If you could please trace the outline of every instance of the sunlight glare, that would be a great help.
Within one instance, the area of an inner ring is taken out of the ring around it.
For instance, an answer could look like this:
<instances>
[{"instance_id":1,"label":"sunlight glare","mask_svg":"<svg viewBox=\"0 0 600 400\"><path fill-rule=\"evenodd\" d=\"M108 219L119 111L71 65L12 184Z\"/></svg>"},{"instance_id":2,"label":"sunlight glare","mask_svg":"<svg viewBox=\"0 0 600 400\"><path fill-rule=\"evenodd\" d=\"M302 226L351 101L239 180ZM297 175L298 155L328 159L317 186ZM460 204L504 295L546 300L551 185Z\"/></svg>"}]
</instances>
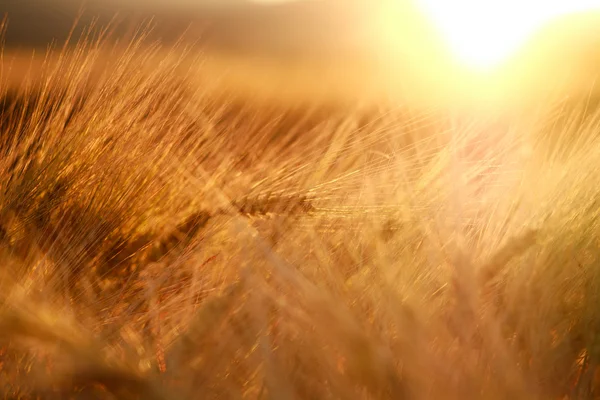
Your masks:
<instances>
[{"instance_id":1,"label":"sunlight glare","mask_svg":"<svg viewBox=\"0 0 600 400\"><path fill-rule=\"evenodd\" d=\"M414 0L432 22L459 62L470 68L484 70L492 68L508 59L539 29L546 23L562 15L595 10L600 10L600 0L440 0Z\"/></svg>"}]
</instances>

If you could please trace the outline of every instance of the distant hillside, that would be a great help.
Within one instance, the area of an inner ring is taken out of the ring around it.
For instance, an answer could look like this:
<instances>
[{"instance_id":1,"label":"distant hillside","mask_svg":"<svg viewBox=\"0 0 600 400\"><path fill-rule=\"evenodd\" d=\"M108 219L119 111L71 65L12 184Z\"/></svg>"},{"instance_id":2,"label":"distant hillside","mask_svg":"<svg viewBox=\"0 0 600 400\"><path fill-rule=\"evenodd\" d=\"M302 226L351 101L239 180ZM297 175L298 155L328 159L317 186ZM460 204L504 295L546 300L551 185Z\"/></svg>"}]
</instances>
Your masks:
<instances>
[{"instance_id":1,"label":"distant hillside","mask_svg":"<svg viewBox=\"0 0 600 400\"><path fill-rule=\"evenodd\" d=\"M94 0L86 2L80 25L86 25L97 17L99 25L107 24L117 11L121 14L116 36L133 32L133 26L152 17L156 27L150 39L171 42L177 39L188 28L187 38L222 51L287 56L322 56L334 54L356 54L364 51L369 41L370 32L368 11L371 7L352 6L350 1L317 1L295 2L267 6L239 1L210 2L205 5L185 6L194 2L182 3L181 7L167 7L155 1L133 3L128 7L119 2ZM8 47L45 47L53 41L60 43L65 41L80 9L81 3L71 0L5 0L0 9L7 14L9 22L5 40Z\"/></svg>"}]
</instances>

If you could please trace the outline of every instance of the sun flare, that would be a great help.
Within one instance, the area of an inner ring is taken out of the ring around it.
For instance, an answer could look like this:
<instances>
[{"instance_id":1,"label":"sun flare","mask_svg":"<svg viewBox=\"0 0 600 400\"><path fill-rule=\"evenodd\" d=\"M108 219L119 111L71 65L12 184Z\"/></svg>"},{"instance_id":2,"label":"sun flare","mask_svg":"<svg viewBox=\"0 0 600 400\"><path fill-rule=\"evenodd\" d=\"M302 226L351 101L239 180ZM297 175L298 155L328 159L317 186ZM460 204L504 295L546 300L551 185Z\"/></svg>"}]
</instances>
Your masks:
<instances>
[{"instance_id":1,"label":"sun flare","mask_svg":"<svg viewBox=\"0 0 600 400\"><path fill-rule=\"evenodd\" d=\"M493 68L509 58L539 29L546 23L563 15L600 9L600 0L452 0L416 0L421 9L433 24L459 62L467 67L482 70Z\"/></svg>"}]
</instances>

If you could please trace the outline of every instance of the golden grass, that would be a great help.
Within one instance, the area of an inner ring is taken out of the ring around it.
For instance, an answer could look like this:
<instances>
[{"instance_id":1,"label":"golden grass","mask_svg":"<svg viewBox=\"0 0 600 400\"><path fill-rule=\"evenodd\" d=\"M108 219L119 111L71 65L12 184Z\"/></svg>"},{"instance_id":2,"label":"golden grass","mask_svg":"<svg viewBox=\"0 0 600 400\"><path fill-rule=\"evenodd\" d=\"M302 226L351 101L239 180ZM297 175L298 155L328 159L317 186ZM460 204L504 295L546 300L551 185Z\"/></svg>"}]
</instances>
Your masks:
<instances>
[{"instance_id":1,"label":"golden grass","mask_svg":"<svg viewBox=\"0 0 600 400\"><path fill-rule=\"evenodd\" d=\"M161 50L134 42L97 73L106 44L92 35L42 70L34 84L2 90L0 125L0 259L3 263L0 318L0 389L5 398L53 398L188 399L197 398L472 399L577 399L599 397L598 236L600 165L597 111L574 106L561 114L546 106L537 114L486 115L446 110L424 110L384 103L377 105L306 105L261 101L214 87L203 91L192 72L185 74L178 52L159 57Z\"/></svg>"}]
</instances>

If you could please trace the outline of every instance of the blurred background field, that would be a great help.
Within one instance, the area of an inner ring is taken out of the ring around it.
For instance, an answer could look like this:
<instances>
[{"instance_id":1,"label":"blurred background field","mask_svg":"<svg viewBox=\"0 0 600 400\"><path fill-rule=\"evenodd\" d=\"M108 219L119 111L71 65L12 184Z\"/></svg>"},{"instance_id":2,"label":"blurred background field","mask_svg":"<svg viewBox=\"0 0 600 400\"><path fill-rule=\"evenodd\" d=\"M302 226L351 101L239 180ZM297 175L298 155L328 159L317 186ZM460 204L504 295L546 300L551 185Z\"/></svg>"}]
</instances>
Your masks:
<instances>
[{"instance_id":1,"label":"blurred background field","mask_svg":"<svg viewBox=\"0 0 600 400\"><path fill-rule=\"evenodd\" d=\"M274 96L333 96L378 102L387 97L400 97L405 101L431 103L437 101L455 103L467 96L470 103L498 97L511 104L546 99L548 95L588 95L593 90L599 61L600 11L575 12L549 22L527 39L520 50L502 65L489 72L474 72L457 63L435 28L411 1L381 0L375 3L358 0L294 1L255 3L247 1L211 1L191 2L180 0L172 3L156 0L149 2L127 1L26 0L5 2L3 7L9 20L6 28L4 66L13 60L18 66L3 74L21 79L35 49L34 71L45 56L49 44L60 49L78 19L72 44L91 23L104 27L113 20L114 41L125 43L139 31L141 25L152 19L152 32L147 34L147 41L169 46L178 41L204 54L202 64L210 70L210 81L226 75L236 86L249 87L252 93L278 89Z\"/></svg>"}]
</instances>

